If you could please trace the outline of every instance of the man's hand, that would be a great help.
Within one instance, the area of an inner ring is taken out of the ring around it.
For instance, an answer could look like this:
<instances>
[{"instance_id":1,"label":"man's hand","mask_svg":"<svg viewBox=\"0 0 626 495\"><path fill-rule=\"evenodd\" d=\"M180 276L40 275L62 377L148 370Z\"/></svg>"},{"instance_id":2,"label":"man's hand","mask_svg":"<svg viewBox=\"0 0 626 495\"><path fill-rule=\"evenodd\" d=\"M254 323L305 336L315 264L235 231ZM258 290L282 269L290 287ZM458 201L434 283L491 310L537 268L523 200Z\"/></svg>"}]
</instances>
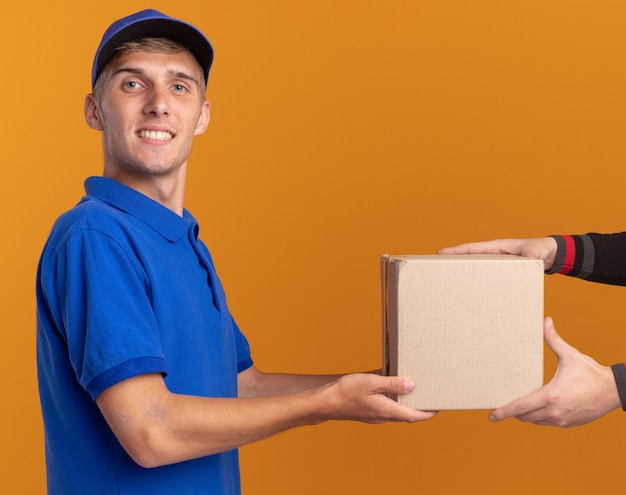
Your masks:
<instances>
[{"instance_id":1,"label":"man's hand","mask_svg":"<svg viewBox=\"0 0 626 495\"><path fill-rule=\"evenodd\" d=\"M557 333L551 318L546 318L544 325L544 335L545 341L558 358L559 362L558 368L552 380L537 391L522 397L493 411L490 416L491 421L499 421L513 416L521 421L547 426L570 427L588 423L621 406L613 372L610 367L600 365L590 357L583 354L565 342Z\"/></svg>"},{"instance_id":2,"label":"man's hand","mask_svg":"<svg viewBox=\"0 0 626 495\"><path fill-rule=\"evenodd\" d=\"M550 269L553 265L556 254L557 247L556 240L550 237L544 237L542 238L516 239L499 239L488 241L467 243L452 247L448 247L440 250L438 254L509 254L529 257L542 260L546 270Z\"/></svg>"},{"instance_id":3,"label":"man's hand","mask_svg":"<svg viewBox=\"0 0 626 495\"><path fill-rule=\"evenodd\" d=\"M343 419L371 423L398 422L407 422L411 423L430 419L436 415L436 411L420 411L398 403L384 394L402 395L411 392L415 389L415 383L411 380L399 377L390 377L373 374L360 373L356 374L345 375L326 386L329 394L328 401L328 409L323 413L328 415L325 419Z\"/></svg>"}]
</instances>

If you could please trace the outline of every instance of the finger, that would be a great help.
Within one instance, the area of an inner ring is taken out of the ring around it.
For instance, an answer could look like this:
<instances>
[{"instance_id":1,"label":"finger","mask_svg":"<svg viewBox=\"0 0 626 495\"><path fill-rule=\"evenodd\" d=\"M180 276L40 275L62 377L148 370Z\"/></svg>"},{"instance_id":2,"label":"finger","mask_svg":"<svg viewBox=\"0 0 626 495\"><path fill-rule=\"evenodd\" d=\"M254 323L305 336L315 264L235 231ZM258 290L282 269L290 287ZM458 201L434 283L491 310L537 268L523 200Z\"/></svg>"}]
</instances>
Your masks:
<instances>
[{"instance_id":1,"label":"finger","mask_svg":"<svg viewBox=\"0 0 626 495\"><path fill-rule=\"evenodd\" d=\"M424 411L415 409L407 406L403 406L396 403L395 404L393 412L385 421L408 422L410 423L429 420L437 415L438 411Z\"/></svg>"},{"instance_id":2,"label":"finger","mask_svg":"<svg viewBox=\"0 0 626 495\"><path fill-rule=\"evenodd\" d=\"M388 412L387 421L400 421L413 423L430 419L436 415L439 411L425 411L416 409L408 405L401 404L385 395L376 393L377 400L385 401L389 406ZM397 395L401 395L409 392L415 389L415 383L408 379L397 377L388 377L392 379L387 382L391 389L382 391L387 391Z\"/></svg>"},{"instance_id":3,"label":"finger","mask_svg":"<svg viewBox=\"0 0 626 495\"><path fill-rule=\"evenodd\" d=\"M489 417L490 420L496 422L512 417L520 418L520 417L531 414L545 407L545 400L543 390L545 386L540 389L532 393L526 395L507 404L493 410Z\"/></svg>"},{"instance_id":4,"label":"finger","mask_svg":"<svg viewBox=\"0 0 626 495\"><path fill-rule=\"evenodd\" d=\"M466 243L451 247L447 247L440 250L438 254L500 254L504 253L513 254L518 254L511 246L507 245L510 244L507 240L493 240L491 241L487 241Z\"/></svg>"},{"instance_id":5,"label":"finger","mask_svg":"<svg viewBox=\"0 0 626 495\"><path fill-rule=\"evenodd\" d=\"M403 421L415 422L416 421L424 421L429 419L437 415L438 411L429 411L419 410L409 406L400 404L394 401L394 408L404 411L398 416L398 412L396 415L398 417ZM387 400L391 400L392 399L384 398Z\"/></svg>"},{"instance_id":6,"label":"finger","mask_svg":"<svg viewBox=\"0 0 626 495\"><path fill-rule=\"evenodd\" d=\"M415 421L425 421L430 419L437 415L437 411L416 411L418 410L414 411L415 417Z\"/></svg>"},{"instance_id":7,"label":"finger","mask_svg":"<svg viewBox=\"0 0 626 495\"><path fill-rule=\"evenodd\" d=\"M474 243L469 243L461 244L456 246L448 247L442 249L437 252L440 254L482 254L488 252L483 242L476 242Z\"/></svg>"}]
</instances>

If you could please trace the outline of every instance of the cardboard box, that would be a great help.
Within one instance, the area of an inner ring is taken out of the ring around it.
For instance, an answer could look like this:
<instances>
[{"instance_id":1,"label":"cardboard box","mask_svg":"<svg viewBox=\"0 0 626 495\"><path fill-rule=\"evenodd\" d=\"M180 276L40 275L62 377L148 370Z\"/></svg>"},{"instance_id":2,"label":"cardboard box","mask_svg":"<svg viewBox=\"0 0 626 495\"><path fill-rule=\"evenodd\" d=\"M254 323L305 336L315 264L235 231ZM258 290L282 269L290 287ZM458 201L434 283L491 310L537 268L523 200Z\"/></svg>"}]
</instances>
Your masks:
<instances>
[{"instance_id":1,"label":"cardboard box","mask_svg":"<svg viewBox=\"0 0 626 495\"><path fill-rule=\"evenodd\" d=\"M416 391L395 398L401 403L424 410L494 409L543 386L543 262L529 258L507 255L430 255L394 256L384 255L381 261L383 297L383 370L385 374L409 377L417 382Z\"/></svg>"}]
</instances>

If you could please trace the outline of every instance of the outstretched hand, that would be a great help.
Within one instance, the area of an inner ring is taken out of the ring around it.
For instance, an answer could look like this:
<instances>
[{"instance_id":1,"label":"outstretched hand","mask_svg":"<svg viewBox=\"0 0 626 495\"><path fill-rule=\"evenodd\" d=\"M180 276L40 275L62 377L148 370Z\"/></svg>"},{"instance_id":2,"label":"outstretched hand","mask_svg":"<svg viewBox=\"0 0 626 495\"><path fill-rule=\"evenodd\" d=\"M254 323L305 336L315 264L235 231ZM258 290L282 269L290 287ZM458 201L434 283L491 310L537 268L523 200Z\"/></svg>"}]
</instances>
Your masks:
<instances>
[{"instance_id":1,"label":"outstretched hand","mask_svg":"<svg viewBox=\"0 0 626 495\"><path fill-rule=\"evenodd\" d=\"M328 385L328 392L332 391L332 396L328 403L332 408L328 419L344 419L370 423L397 422L414 422L428 420L436 415L436 411L420 411L399 403L390 398L386 394L400 395L408 393L415 389L415 383L405 378L393 376L381 376L374 374L358 373L343 376Z\"/></svg>"},{"instance_id":2,"label":"outstretched hand","mask_svg":"<svg viewBox=\"0 0 626 495\"><path fill-rule=\"evenodd\" d=\"M490 417L491 421L499 421L513 416L521 421L547 426L570 427L591 422L621 405L613 373L610 367L601 365L565 342L557 333L551 318L546 318L544 324L544 337L547 344L556 355L559 361L557 370L551 381L538 390L492 411Z\"/></svg>"},{"instance_id":3,"label":"outstretched hand","mask_svg":"<svg viewBox=\"0 0 626 495\"><path fill-rule=\"evenodd\" d=\"M497 239L489 241L467 243L451 247L444 248L439 251L439 254L509 254L529 257L542 260L546 270L550 269L553 265L556 254L557 245L555 239L548 237L540 238L516 239Z\"/></svg>"}]
</instances>

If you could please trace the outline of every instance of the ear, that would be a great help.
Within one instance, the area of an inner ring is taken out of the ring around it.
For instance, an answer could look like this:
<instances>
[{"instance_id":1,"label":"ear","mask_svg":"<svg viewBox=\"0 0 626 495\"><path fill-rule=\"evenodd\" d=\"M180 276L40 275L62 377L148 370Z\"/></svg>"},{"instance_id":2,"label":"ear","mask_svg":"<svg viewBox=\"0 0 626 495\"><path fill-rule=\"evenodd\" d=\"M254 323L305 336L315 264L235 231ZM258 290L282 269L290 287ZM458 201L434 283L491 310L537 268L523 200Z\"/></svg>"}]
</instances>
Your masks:
<instances>
[{"instance_id":1,"label":"ear","mask_svg":"<svg viewBox=\"0 0 626 495\"><path fill-rule=\"evenodd\" d=\"M92 94L88 94L85 98L84 109L84 113L85 119L89 127L101 131L103 130L103 127L98 106Z\"/></svg>"},{"instance_id":2,"label":"ear","mask_svg":"<svg viewBox=\"0 0 626 495\"><path fill-rule=\"evenodd\" d=\"M194 135L199 135L205 132L208 126L210 119L210 102L205 100L202 106L201 113L197 123Z\"/></svg>"}]
</instances>

